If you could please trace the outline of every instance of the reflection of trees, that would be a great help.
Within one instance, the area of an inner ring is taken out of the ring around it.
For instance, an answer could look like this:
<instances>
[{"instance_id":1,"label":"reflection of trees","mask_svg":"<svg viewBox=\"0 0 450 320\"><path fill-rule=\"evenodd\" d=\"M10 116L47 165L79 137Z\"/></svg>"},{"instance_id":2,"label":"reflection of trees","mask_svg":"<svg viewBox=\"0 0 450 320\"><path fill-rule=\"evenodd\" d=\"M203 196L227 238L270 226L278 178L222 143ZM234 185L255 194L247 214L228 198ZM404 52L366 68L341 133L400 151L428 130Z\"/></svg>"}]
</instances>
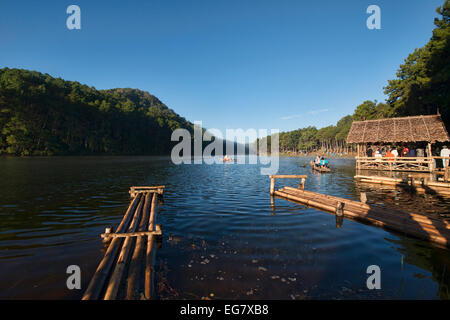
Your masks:
<instances>
[{"instance_id":1,"label":"reflection of trees","mask_svg":"<svg viewBox=\"0 0 450 320\"><path fill-rule=\"evenodd\" d=\"M396 244L397 249L405 258L405 262L430 272L432 276L432 280L438 284L438 289L437 296L442 299L450 299L450 255L448 249L443 249L423 241L412 240L411 238L405 237L395 233L399 240L385 239ZM358 198L360 192L367 192L367 198L373 202L381 202L388 207L393 207L427 215L440 216L436 213L445 213L448 209L448 200L437 197L439 196L428 194L418 194L412 191L394 187L359 183L350 183L347 190L343 191L354 195ZM345 174L353 176L355 172L351 166L344 166L340 169ZM422 212L417 212L418 204Z\"/></svg>"},{"instance_id":2,"label":"reflection of trees","mask_svg":"<svg viewBox=\"0 0 450 320\"><path fill-rule=\"evenodd\" d=\"M361 183L354 183L356 189L361 192L367 192L367 197L370 202L382 202L386 207L390 207L431 217L439 218L439 213L443 213L448 210L448 205L445 200L435 195L427 194L419 194L411 190L403 189L395 186L381 185L376 185ZM448 250L440 248L426 242L418 242L406 237L397 234L398 240L387 239L388 241L395 242L398 246L397 250L405 256L405 262L416 266L422 269L430 271L432 275L432 279L437 283L439 287L437 295L442 299L450 299L450 255ZM420 212L416 210L420 207Z\"/></svg>"},{"instance_id":3,"label":"reflection of trees","mask_svg":"<svg viewBox=\"0 0 450 320\"><path fill-rule=\"evenodd\" d=\"M437 295L442 299L450 299L450 255L448 250L440 248L424 242L418 243L402 236L398 236L398 240L388 239L385 240L395 243L398 246L397 251L401 253L404 257L405 262L418 267L422 269L427 270L432 274L432 280L438 284L438 290Z\"/></svg>"}]
</instances>

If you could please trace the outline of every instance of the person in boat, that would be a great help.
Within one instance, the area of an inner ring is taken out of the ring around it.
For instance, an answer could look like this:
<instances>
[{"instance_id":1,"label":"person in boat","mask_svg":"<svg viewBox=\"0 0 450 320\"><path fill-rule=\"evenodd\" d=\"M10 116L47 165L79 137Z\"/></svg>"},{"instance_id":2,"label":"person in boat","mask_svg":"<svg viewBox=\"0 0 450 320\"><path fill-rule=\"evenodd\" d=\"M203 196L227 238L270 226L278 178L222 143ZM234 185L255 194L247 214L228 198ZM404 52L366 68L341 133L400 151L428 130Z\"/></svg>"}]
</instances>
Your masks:
<instances>
[{"instance_id":1,"label":"person in boat","mask_svg":"<svg viewBox=\"0 0 450 320\"><path fill-rule=\"evenodd\" d=\"M316 156L315 161L314 159L314 164L316 167L320 166L320 160L321 160L319 156Z\"/></svg>"},{"instance_id":2,"label":"person in boat","mask_svg":"<svg viewBox=\"0 0 450 320\"><path fill-rule=\"evenodd\" d=\"M227 155L225 155L225 157L223 159L224 162L229 161L232 159Z\"/></svg>"},{"instance_id":3,"label":"person in boat","mask_svg":"<svg viewBox=\"0 0 450 320\"><path fill-rule=\"evenodd\" d=\"M328 160L326 159L322 156L320 160L320 165L321 167L325 167L328 168Z\"/></svg>"}]
</instances>

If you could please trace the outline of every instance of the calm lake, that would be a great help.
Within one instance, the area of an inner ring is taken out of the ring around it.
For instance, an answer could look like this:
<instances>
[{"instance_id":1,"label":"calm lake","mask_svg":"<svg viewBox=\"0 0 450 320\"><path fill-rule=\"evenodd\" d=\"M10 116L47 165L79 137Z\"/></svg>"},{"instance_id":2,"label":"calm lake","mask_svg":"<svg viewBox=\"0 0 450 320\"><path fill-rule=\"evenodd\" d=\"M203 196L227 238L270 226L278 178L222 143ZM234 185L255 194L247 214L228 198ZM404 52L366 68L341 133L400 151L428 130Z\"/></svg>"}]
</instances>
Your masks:
<instances>
[{"instance_id":1,"label":"calm lake","mask_svg":"<svg viewBox=\"0 0 450 320\"><path fill-rule=\"evenodd\" d=\"M162 225L163 235L161 247L156 252L156 294L159 299L200 299L207 296L216 299L450 299L450 251L432 245L426 242L346 219L338 229L334 215L279 199L271 206L269 191L269 177L260 175L260 165L221 164L209 165L173 165L168 157L55 157L51 158L0 158L0 299L80 299L105 251L100 236L107 226L117 226L129 203L128 187L135 185L166 185L163 205L158 206L157 223ZM331 160L332 174L318 174L310 171L308 158L281 157L279 174L307 174L306 190L359 200L361 190L366 192L369 203L402 209L450 220L450 199L436 195L415 194L399 189L358 184L353 180L355 163L353 159ZM70 265L79 265L82 273L82 290L66 289L66 268ZM381 290L368 290L366 268L377 264L381 269ZM298 180L277 180L277 187L284 185L297 186Z\"/></svg>"}]
</instances>

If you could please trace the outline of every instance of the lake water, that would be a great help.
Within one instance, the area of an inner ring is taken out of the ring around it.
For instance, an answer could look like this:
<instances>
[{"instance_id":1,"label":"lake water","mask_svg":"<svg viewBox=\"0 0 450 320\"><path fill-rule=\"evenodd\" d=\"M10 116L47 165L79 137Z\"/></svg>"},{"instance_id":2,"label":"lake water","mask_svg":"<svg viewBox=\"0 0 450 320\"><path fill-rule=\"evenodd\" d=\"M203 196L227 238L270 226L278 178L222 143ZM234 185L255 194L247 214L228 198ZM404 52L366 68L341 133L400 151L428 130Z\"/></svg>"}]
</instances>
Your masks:
<instances>
[{"instance_id":1,"label":"lake water","mask_svg":"<svg viewBox=\"0 0 450 320\"><path fill-rule=\"evenodd\" d=\"M52 158L0 158L0 299L32 298L37 299L80 299L105 251L100 236L106 226L117 226L129 203L128 188L133 185L166 185L164 204L158 207L157 222L163 229L162 245L156 252L156 293L158 299L200 299L204 297L225 299L450 299L450 251L419 240L346 219L338 229L334 215L279 199L271 207L268 177L260 175L260 165L219 164L213 165L173 165L169 158L147 157L56 157ZM395 207L444 219L449 219L450 199L434 195L414 194L398 189L356 184L353 179L355 162L351 159L331 160L332 174L315 174L306 166L310 158L281 157L279 174L307 174L306 190L358 200L360 191L366 191L369 202L389 207ZM68 265L80 265L82 274L82 290L67 290L66 285ZM368 265L378 265L381 269L381 290L367 290ZM296 180L277 181L277 187L284 185L297 186Z\"/></svg>"}]
</instances>

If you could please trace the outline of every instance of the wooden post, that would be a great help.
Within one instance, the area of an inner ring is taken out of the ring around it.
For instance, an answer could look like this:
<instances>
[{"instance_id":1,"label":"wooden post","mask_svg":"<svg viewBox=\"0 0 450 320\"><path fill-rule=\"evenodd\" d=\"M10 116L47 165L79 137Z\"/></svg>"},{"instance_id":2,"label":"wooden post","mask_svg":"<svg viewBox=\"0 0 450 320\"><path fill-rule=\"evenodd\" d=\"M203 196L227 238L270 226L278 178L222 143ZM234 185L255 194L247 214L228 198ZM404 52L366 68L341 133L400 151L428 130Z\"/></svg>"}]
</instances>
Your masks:
<instances>
[{"instance_id":1,"label":"wooden post","mask_svg":"<svg viewBox=\"0 0 450 320\"><path fill-rule=\"evenodd\" d=\"M270 184L270 195L273 195L274 194L275 182L275 178L272 176L270 176L271 181Z\"/></svg>"},{"instance_id":2,"label":"wooden post","mask_svg":"<svg viewBox=\"0 0 450 320\"><path fill-rule=\"evenodd\" d=\"M427 151L429 167L429 171L432 172L433 172L435 168L434 167L434 160L432 154L432 148L431 143L428 143L427 146Z\"/></svg>"},{"instance_id":3,"label":"wooden post","mask_svg":"<svg viewBox=\"0 0 450 320\"><path fill-rule=\"evenodd\" d=\"M299 189L304 190L305 186L305 180L306 182L305 178L301 178L301 182L298 186Z\"/></svg>"},{"instance_id":4,"label":"wooden post","mask_svg":"<svg viewBox=\"0 0 450 320\"><path fill-rule=\"evenodd\" d=\"M336 220L336 227L340 229L342 228L343 221L344 219L343 215L340 216L338 215L335 216Z\"/></svg>"},{"instance_id":5,"label":"wooden post","mask_svg":"<svg viewBox=\"0 0 450 320\"><path fill-rule=\"evenodd\" d=\"M366 192L361 192L360 196L361 202L361 203L366 204L367 202L367 196Z\"/></svg>"},{"instance_id":6,"label":"wooden post","mask_svg":"<svg viewBox=\"0 0 450 320\"><path fill-rule=\"evenodd\" d=\"M336 207L336 215L339 216L343 216L344 214L344 203L338 201Z\"/></svg>"},{"instance_id":7,"label":"wooden post","mask_svg":"<svg viewBox=\"0 0 450 320\"><path fill-rule=\"evenodd\" d=\"M356 165L356 169L360 169L360 163L359 158L361 155L361 145L359 142L357 145L357 150Z\"/></svg>"}]
</instances>

